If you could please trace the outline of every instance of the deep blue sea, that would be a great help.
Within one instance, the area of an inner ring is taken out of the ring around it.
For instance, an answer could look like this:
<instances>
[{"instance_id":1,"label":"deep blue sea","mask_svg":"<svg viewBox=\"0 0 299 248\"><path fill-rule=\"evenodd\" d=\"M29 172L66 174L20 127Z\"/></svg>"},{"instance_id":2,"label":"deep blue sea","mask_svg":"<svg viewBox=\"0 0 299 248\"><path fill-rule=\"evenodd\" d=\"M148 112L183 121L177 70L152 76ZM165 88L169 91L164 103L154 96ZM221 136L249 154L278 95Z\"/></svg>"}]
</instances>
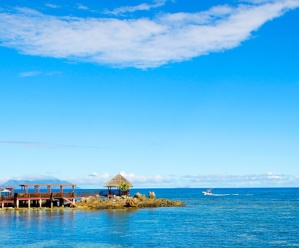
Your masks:
<instances>
[{"instance_id":1,"label":"deep blue sea","mask_svg":"<svg viewBox=\"0 0 299 248\"><path fill-rule=\"evenodd\" d=\"M186 207L178 207L131 210L97 210L93 211L71 210L60 210L44 211L32 210L28 211L0 210L0 247L114 247L299 247L299 188L279 188L213 189L214 196L202 196L203 189L182 188L184 189L150 189L156 193L158 198L167 198L173 200L180 200L186 203ZM149 190L145 189L131 190L131 195L137 191L146 195Z\"/></svg>"}]
</instances>

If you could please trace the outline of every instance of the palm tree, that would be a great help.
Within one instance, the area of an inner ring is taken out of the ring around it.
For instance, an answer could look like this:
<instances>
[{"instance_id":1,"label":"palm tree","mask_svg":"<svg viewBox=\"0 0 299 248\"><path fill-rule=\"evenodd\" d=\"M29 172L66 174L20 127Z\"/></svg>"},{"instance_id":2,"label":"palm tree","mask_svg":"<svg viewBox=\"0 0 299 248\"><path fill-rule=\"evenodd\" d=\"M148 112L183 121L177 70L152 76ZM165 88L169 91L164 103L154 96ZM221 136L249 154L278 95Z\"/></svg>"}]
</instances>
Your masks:
<instances>
[{"instance_id":1,"label":"palm tree","mask_svg":"<svg viewBox=\"0 0 299 248\"><path fill-rule=\"evenodd\" d=\"M123 182L117 187L122 191L123 194L128 195L128 192L130 188L130 186Z\"/></svg>"}]
</instances>

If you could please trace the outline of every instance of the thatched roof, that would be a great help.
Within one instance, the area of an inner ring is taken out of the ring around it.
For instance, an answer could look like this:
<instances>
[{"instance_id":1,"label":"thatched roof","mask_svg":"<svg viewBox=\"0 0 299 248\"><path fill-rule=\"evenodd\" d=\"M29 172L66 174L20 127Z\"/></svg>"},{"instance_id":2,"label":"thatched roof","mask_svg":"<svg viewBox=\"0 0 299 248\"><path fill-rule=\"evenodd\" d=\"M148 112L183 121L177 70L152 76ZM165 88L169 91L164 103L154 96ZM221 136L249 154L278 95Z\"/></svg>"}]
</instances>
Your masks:
<instances>
[{"instance_id":1,"label":"thatched roof","mask_svg":"<svg viewBox=\"0 0 299 248\"><path fill-rule=\"evenodd\" d=\"M121 183L125 183L126 184L130 187L133 187L133 185L126 179L120 174L118 174L105 184L104 187L118 187Z\"/></svg>"}]
</instances>

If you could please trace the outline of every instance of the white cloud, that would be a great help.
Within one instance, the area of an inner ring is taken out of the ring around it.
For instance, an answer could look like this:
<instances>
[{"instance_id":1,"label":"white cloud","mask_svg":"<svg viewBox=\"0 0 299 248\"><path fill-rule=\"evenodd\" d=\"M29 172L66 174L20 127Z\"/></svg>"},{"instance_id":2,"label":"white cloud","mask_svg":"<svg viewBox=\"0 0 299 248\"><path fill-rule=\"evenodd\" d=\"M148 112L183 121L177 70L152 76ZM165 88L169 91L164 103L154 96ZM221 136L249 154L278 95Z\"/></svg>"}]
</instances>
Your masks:
<instances>
[{"instance_id":1,"label":"white cloud","mask_svg":"<svg viewBox=\"0 0 299 248\"><path fill-rule=\"evenodd\" d=\"M134 188L142 188L153 187L157 188L178 187L191 187L196 188L219 187L233 187L231 188L240 187L299 187L299 177L297 176L269 173L262 174L240 175L230 175L226 174L210 175L196 175L198 176L188 175L183 176L169 175L165 176L159 175L136 175L133 173L119 172L134 185ZM65 178L65 180L75 183L80 187L91 188L103 188L103 185L116 175L111 175L108 173L104 173L100 175L94 172L95 176L90 175L80 178Z\"/></svg>"},{"instance_id":2,"label":"white cloud","mask_svg":"<svg viewBox=\"0 0 299 248\"><path fill-rule=\"evenodd\" d=\"M19 74L19 77L31 77L40 75L42 73L39 71L30 71L26 72L23 72Z\"/></svg>"},{"instance_id":3,"label":"white cloud","mask_svg":"<svg viewBox=\"0 0 299 248\"><path fill-rule=\"evenodd\" d=\"M156 186L157 187L165 187L169 186L172 181L171 177L169 176L163 176L157 175L151 176L136 175L132 173L119 172L127 179L136 187ZM88 188L103 188L103 185L115 176L116 175L110 175L110 174L106 172L102 174L99 175L98 173L94 172L86 176L77 178L66 178L62 179L76 184L80 187Z\"/></svg>"},{"instance_id":4,"label":"white cloud","mask_svg":"<svg viewBox=\"0 0 299 248\"><path fill-rule=\"evenodd\" d=\"M93 185L98 187L102 187L106 182L112 178L107 172L104 173L99 175L98 173L94 172L84 177L68 178L64 178L64 180L77 184L79 187L87 185L91 186Z\"/></svg>"},{"instance_id":5,"label":"white cloud","mask_svg":"<svg viewBox=\"0 0 299 248\"><path fill-rule=\"evenodd\" d=\"M281 177L277 175L276 175L272 172L268 172L267 174L269 179L278 179Z\"/></svg>"},{"instance_id":6,"label":"white cloud","mask_svg":"<svg viewBox=\"0 0 299 248\"><path fill-rule=\"evenodd\" d=\"M172 181L172 178L169 176L164 176L158 175L150 176L136 175L133 173L126 174L125 172L124 172L119 173L122 175L131 182L133 183L140 184L148 184L152 183L155 184L159 183L161 184L168 183Z\"/></svg>"},{"instance_id":7,"label":"white cloud","mask_svg":"<svg viewBox=\"0 0 299 248\"><path fill-rule=\"evenodd\" d=\"M162 1L155 1L157 2L153 4L149 4L143 3L136 6L125 6L117 8L111 11L106 10L104 13L107 14L117 15L129 12L131 13L136 11L140 11L149 10L153 8L157 8L162 6L165 4L166 0Z\"/></svg>"},{"instance_id":8,"label":"white cloud","mask_svg":"<svg viewBox=\"0 0 299 248\"><path fill-rule=\"evenodd\" d=\"M135 188L144 188L151 187L156 188L179 187L207 188L210 187L230 187L234 188L241 187L299 187L299 176L270 173L245 175L230 175L226 174L212 175L196 175L198 176L190 175L182 176L170 175L166 176L156 175L136 175L133 173L129 173L121 172L121 174L133 184ZM107 182L114 176L106 172L102 174L94 172L84 177L64 178L58 178L61 180L65 180L75 184L80 187L87 188L103 188L103 185ZM36 174L32 174L15 178L0 178L0 185L11 179L20 180L30 180L53 179L53 177Z\"/></svg>"},{"instance_id":9,"label":"white cloud","mask_svg":"<svg viewBox=\"0 0 299 248\"><path fill-rule=\"evenodd\" d=\"M52 76L61 74L61 72L55 71L46 72L38 71L29 71L25 72L19 73L19 77L31 77L43 75L48 76Z\"/></svg>"},{"instance_id":10,"label":"white cloud","mask_svg":"<svg viewBox=\"0 0 299 248\"><path fill-rule=\"evenodd\" d=\"M206 11L194 13L184 13L162 14L152 19L146 18L133 19L61 17L46 15L32 9L20 8L10 11L0 10L0 45L16 49L21 53L37 56L42 56L89 62L120 67L153 68L169 63L182 61L213 52L217 52L236 47L251 36L252 31L256 30L266 22L283 14L287 11L299 7L299 0L277 0L258 4L242 4L236 7L224 6L214 7Z\"/></svg>"},{"instance_id":11,"label":"white cloud","mask_svg":"<svg viewBox=\"0 0 299 248\"><path fill-rule=\"evenodd\" d=\"M87 176L93 177L97 177L99 175L95 172L92 173Z\"/></svg>"},{"instance_id":12,"label":"white cloud","mask_svg":"<svg viewBox=\"0 0 299 248\"><path fill-rule=\"evenodd\" d=\"M83 10L89 10L89 8L88 7L81 4L77 4L77 8Z\"/></svg>"},{"instance_id":13,"label":"white cloud","mask_svg":"<svg viewBox=\"0 0 299 248\"><path fill-rule=\"evenodd\" d=\"M53 71L51 72L45 72L44 74L47 76L59 75L62 73L58 71Z\"/></svg>"},{"instance_id":14,"label":"white cloud","mask_svg":"<svg viewBox=\"0 0 299 248\"><path fill-rule=\"evenodd\" d=\"M225 174L215 175L207 175L189 176L191 175L181 177L181 180L187 182L191 185L201 187L268 187L282 187L297 186L299 185L299 181L296 176L288 175L278 175L272 172L264 174L238 175L229 175Z\"/></svg>"},{"instance_id":15,"label":"white cloud","mask_svg":"<svg viewBox=\"0 0 299 248\"><path fill-rule=\"evenodd\" d=\"M57 9L55 8L60 8L60 6L59 5L49 4L51 3L46 3L45 6L47 7Z\"/></svg>"},{"instance_id":16,"label":"white cloud","mask_svg":"<svg viewBox=\"0 0 299 248\"><path fill-rule=\"evenodd\" d=\"M31 77L43 75L48 76L52 76L61 74L61 72L57 71L41 72L43 71L29 71L25 72L19 73L19 77Z\"/></svg>"}]
</instances>

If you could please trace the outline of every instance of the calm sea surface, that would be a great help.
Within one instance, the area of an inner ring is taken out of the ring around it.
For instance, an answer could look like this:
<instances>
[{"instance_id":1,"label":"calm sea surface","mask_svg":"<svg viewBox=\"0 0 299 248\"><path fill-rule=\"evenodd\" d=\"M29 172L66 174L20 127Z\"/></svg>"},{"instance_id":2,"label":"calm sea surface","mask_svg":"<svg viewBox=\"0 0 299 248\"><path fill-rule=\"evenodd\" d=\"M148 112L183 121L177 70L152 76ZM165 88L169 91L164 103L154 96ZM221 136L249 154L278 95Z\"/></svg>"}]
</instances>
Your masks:
<instances>
[{"instance_id":1,"label":"calm sea surface","mask_svg":"<svg viewBox=\"0 0 299 248\"><path fill-rule=\"evenodd\" d=\"M186 203L186 207L163 208L130 210L100 210L95 211L67 210L39 211L35 210L27 211L0 211L0 247L147 247L299 247L299 188L243 189L213 189L214 196L202 196L202 189L189 189L154 189L158 198L178 199ZM131 195L137 191L146 195L148 190L144 189L136 190L131 190Z\"/></svg>"}]
</instances>

